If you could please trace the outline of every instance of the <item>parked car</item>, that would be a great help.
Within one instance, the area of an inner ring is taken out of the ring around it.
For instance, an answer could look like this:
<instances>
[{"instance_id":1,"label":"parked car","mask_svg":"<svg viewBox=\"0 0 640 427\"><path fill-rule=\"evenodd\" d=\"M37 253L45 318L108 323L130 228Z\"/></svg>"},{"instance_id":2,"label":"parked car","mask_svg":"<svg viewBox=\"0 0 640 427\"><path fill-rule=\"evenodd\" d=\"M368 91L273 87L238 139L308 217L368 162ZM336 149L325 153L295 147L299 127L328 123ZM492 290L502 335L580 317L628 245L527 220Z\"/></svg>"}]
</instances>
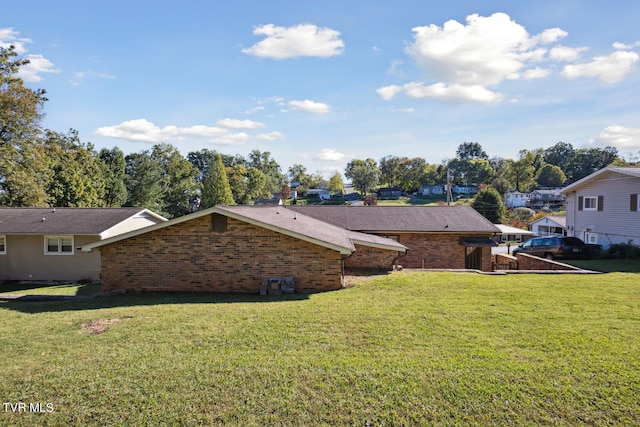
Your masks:
<instances>
[{"instance_id":1,"label":"parked car","mask_svg":"<svg viewBox=\"0 0 640 427\"><path fill-rule=\"evenodd\" d=\"M554 259L580 259L589 258L592 251L585 242L578 238L574 237L540 237L530 239L517 247L512 251L513 255L520 253L524 253L553 260Z\"/></svg>"}]
</instances>

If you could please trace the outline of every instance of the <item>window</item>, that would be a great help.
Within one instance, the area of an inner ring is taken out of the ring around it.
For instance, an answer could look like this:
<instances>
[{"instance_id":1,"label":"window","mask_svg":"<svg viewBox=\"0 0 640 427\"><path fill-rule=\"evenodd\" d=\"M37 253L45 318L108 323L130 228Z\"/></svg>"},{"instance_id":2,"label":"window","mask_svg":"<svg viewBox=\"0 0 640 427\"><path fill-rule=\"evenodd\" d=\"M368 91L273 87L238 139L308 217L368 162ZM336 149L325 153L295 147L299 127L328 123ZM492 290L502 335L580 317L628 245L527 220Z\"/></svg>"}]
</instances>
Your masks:
<instances>
[{"instance_id":1,"label":"window","mask_svg":"<svg viewBox=\"0 0 640 427\"><path fill-rule=\"evenodd\" d=\"M584 200L584 209L587 210L596 210L597 208L597 198L595 197L585 197Z\"/></svg>"},{"instance_id":2,"label":"window","mask_svg":"<svg viewBox=\"0 0 640 427\"><path fill-rule=\"evenodd\" d=\"M6 254L6 236L0 235L0 254Z\"/></svg>"},{"instance_id":3,"label":"window","mask_svg":"<svg viewBox=\"0 0 640 427\"><path fill-rule=\"evenodd\" d=\"M638 194L631 194L630 197L630 211L634 212L638 212L640 207L639 199Z\"/></svg>"},{"instance_id":4,"label":"window","mask_svg":"<svg viewBox=\"0 0 640 427\"><path fill-rule=\"evenodd\" d=\"M585 243L590 244L597 244L598 240L598 235L595 233L586 233L585 236Z\"/></svg>"},{"instance_id":5,"label":"window","mask_svg":"<svg viewBox=\"0 0 640 427\"><path fill-rule=\"evenodd\" d=\"M52 255L73 255L74 253L73 236L45 236L45 254Z\"/></svg>"},{"instance_id":6,"label":"window","mask_svg":"<svg viewBox=\"0 0 640 427\"><path fill-rule=\"evenodd\" d=\"M604 211L604 196L600 195L598 196L580 196L578 199L578 210L580 211L584 210L597 211Z\"/></svg>"}]
</instances>

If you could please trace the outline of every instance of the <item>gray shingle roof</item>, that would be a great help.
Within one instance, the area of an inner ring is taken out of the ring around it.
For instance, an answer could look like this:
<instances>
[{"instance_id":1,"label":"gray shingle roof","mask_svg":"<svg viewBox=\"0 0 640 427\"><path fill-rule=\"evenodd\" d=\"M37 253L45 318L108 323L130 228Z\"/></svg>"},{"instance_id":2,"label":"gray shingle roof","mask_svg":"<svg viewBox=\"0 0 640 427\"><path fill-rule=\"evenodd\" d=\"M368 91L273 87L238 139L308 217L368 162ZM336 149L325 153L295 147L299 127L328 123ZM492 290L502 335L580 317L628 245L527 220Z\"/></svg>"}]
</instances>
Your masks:
<instances>
[{"instance_id":1,"label":"gray shingle roof","mask_svg":"<svg viewBox=\"0 0 640 427\"><path fill-rule=\"evenodd\" d=\"M126 208L54 208L16 208L0 208L0 234L15 235L27 234L34 235L59 234L72 235L99 235L103 232L129 218L146 210L145 208L128 207Z\"/></svg>"},{"instance_id":2,"label":"gray shingle roof","mask_svg":"<svg viewBox=\"0 0 640 427\"><path fill-rule=\"evenodd\" d=\"M329 223L355 231L370 232L437 232L460 233L499 233L500 231L497 227L469 206L291 206L290 209Z\"/></svg>"},{"instance_id":3,"label":"gray shingle roof","mask_svg":"<svg viewBox=\"0 0 640 427\"><path fill-rule=\"evenodd\" d=\"M407 248L403 245L393 240L377 236L371 236L342 228L317 219L283 207L238 205L234 206L224 206L220 205L185 216L176 218L170 221L120 235L100 241L94 242L83 246L83 250L88 251L101 246L177 224L202 216L216 213L228 216L307 241L327 247L345 254L349 254L355 250L354 243L393 251L404 252Z\"/></svg>"}]
</instances>

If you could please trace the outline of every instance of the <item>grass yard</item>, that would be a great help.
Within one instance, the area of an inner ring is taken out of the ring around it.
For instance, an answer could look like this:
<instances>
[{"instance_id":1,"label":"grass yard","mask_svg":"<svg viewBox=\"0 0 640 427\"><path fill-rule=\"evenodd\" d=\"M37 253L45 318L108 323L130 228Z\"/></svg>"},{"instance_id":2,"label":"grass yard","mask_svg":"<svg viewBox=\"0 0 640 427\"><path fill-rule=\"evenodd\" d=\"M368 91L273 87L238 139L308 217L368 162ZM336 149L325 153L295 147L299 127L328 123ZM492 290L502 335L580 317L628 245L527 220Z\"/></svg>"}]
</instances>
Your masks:
<instances>
[{"instance_id":1,"label":"grass yard","mask_svg":"<svg viewBox=\"0 0 640 427\"><path fill-rule=\"evenodd\" d=\"M355 279L355 287L336 292L273 298L179 294L129 295L78 301L0 303L0 346L3 350L0 425L194 425L198 424L265 425L636 425L640 424L640 275L629 273L593 275L488 275L405 271L384 276ZM40 405L41 412L12 412L19 402Z\"/></svg>"}]
</instances>

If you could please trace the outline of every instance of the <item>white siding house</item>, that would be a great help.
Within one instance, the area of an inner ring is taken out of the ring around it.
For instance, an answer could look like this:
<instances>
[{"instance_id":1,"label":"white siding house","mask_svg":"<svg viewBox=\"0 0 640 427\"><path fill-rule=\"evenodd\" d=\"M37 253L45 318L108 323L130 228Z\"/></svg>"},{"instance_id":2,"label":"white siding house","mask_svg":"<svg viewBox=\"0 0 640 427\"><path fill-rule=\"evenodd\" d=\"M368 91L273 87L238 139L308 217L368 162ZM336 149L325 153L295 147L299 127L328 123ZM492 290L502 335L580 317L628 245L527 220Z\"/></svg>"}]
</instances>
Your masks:
<instances>
[{"instance_id":1,"label":"white siding house","mask_svg":"<svg viewBox=\"0 0 640 427\"><path fill-rule=\"evenodd\" d=\"M567 236L566 225L566 216L546 216L528 224L530 229L535 236Z\"/></svg>"},{"instance_id":2,"label":"white siding house","mask_svg":"<svg viewBox=\"0 0 640 427\"><path fill-rule=\"evenodd\" d=\"M611 244L620 243L629 243L640 246L640 188L640 168L629 168L607 167L596 172L566 187L562 191L567 200L567 225L568 235L578 237L589 243L599 244L606 248Z\"/></svg>"},{"instance_id":3,"label":"white siding house","mask_svg":"<svg viewBox=\"0 0 640 427\"><path fill-rule=\"evenodd\" d=\"M528 194L516 191L512 191L508 193L508 194L505 200L505 204L507 208L511 209L519 207L527 207L527 202Z\"/></svg>"}]
</instances>

